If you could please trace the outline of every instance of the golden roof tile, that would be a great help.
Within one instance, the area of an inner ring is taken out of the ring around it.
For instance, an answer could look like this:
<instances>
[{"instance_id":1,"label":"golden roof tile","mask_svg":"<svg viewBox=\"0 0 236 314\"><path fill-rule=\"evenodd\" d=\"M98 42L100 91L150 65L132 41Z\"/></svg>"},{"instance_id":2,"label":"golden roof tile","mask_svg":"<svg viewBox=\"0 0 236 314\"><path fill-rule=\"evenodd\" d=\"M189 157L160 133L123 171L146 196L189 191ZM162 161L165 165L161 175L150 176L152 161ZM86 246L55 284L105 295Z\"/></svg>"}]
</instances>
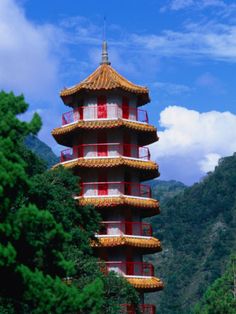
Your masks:
<instances>
[{"instance_id":1,"label":"golden roof tile","mask_svg":"<svg viewBox=\"0 0 236 314\"><path fill-rule=\"evenodd\" d=\"M73 137L71 136L72 134L82 130L84 131L91 130L110 129L121 128L125 128L139 132L146 137L142 140L142 145L146 145L158 141L157 130L154 126L147 124L133 121L129 121L121 119L116 120L111 120L105 121L107 120L80 121L60 127L54 129L51 133L57 142L62 145L67 146L72 145L71 140Z\"/></svg>"},{"instance_id":2,"label":"golden roof tile","mask_svg":"<svg viewBox=\"0 0 236 314\"><path fill-rule=\"evenodd\" d=\"M88 168L103 168L123 166L128 166L128 167L141 169L148 170L152 170L156 171L158 170L158 166L155 162L149 161L130 159L121 156L114 158L110 157L104 158L100 157L99 159L91 158L79 158L66 162L62 164L60 163L54 166L55 167L62 165L67 168L73 168L77 167Z\"/></svg>"},{"instance_id":3,"label":"golden roof tile","mask_svg":"<svg viewBox=\"0 0 236 314\"><path fill-rule=\"evenodd\" d=\"M81 82L69 88L65 88L65 89L61 91L60 95L63 99L66 97L85 90L90 91L108 90L121 89L133 93L138 94L140 99L138 103L142 105L150 101L148 88L144 87L134 84L122 76L116 71L108 64L101 64L94 72Z\"/></svg>"},{"instance_id":4,"label":"golden roof tile","mask_svg":"<svg viewBox=\"0 0 236 314\"><path fill-rule=\"evenodd\" d=\"M150 217L154 215L158 215L160 212L159 206L159 202L157 200L148 198L146 199L142 198L144 199L135 198L131 196L127 196L121 195L123 196L111 197L99 197L87 198L79 197L78 200L81 206L91 205L96 207L99 210L105 210L111 208L118 208L122 207L126 208L128 206L132 208L142 209L141 210L141 216L144 217Z\"/></svg>"},{"instance_id":5,"label":"golden roof tile","mask_svg":"<svg viewBox=\"0 0 236 314\"><path fill-rule=\"evenodd\" d=\"M112 207L122 205L128 205L133 207L148 208L153 208L157 210L158 213L159 209L159 203L157 200L149 198L145 199L146 198L135 198L131 196L127 196L123 195L122 196L112 197L94 197L88 198L90 197L85 197L78 198L80 203L82 206L91 204L97 207Z\"/></svg>"},{"instance_id":6,"label":"golden roof tile","mask_svg":"<svg viewBox=\"0 0 236 314\"><path fill-rule=\"evenodd\" d=\"M146 238L131 236L124 236L126 235L121 236L117 236L111 237L112 236L106 237L105 235L103 236L96 239L98 240L92 241L91 245L95 248L106 247L128 246L129 246L141 248L146 248L155 249L155 251L160 251L162 250L160 241L157 239L153 237Z\"/></svg>"},{"instance_id":7,"label":"golden roof tile","mask_svg":"<svg viewBox=\"0 0 236 314\"><path fill-rule=\"evenodd\" d=\"M116 158L108 157L110 158L104 158L100 157L99 159L87 158L79 158L63 163L57 163L54 167L60 166L61 165L66 168L75 170L78 169L80 170L86 168L93 168L91 169L100 168L117 168L115 167L133 168L139 170L139 175L141 180L150 180L155 178L159 176L160 174L158 170L158 166L155 162L149 161L138 160L125 158L121 156Z\"/></svg>"},{"instance_id":8,"label":"golden roof tile","mask_svg":"<svg viewBox=\"0 0 236 314\"><path fill-rule=\"evenodd\" d=\"M156 291L161 290L164 288L164 284L163 283L160 279L155 277L147 278L140 278L130 277L126 277L127 281L137 289L141 290Z\"/></svg>"},{"instance_id":9,"label":"golden roof tile","mask_svg":"<svg viewBox=\"0 0 236 314\"><path fill-rule=\"evenodd\" d=\"M113 128L122 127L122 126L139 131L153 132L157 131L155 127L151 125L134 121L129 121L121 119L116 119L118 120L100 120L86 121L82 120L77 122L53 129L52 134L53 135L55 135L67 133L72 131L76 129L98 129Z\"/></svg>"}]
</instances>

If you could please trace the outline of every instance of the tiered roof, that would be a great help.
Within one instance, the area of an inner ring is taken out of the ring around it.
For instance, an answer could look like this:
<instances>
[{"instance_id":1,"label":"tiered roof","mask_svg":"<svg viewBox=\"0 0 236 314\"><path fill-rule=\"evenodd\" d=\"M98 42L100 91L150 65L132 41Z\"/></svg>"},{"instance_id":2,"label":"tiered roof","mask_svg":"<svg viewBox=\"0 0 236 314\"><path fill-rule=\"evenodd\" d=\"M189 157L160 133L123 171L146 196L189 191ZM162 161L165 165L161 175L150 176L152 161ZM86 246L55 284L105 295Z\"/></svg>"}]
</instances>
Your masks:
<instances>
[{"instance_id":1,"label":"tiered roof","mask_svg":"<svg viewBox=\"0 0 236 314\"><path fill-rule=\"evenodd\" d=\"M136 278L132 276L133 277L130 277L126 278L129 283L137 289L139 290L143 290L147 292L152 292L156 291L161 290L164 288L164 284L163 283L160 279L155 277L145 278Z\"/></svg>"},{"instance_id":2,"label":"tiered roof","mask_svg":"<svg viewBox=\"0 0 236 314\"><path fill-rule=\"evenodd\" d=\"M72 146L72 137L71 135L83 130L93 130L98 129L96 130L108 129L121 128L125 128L139 132L140 136L140 145L147 145L157 141L158 139L157 130L154 126L147 124L132 121L128 121L121 119L113 120L108 121L104 120L98 121L97 120L93 121L79 121L60 127L56 128L52 131L52 135L59 144L66 146Z\"/></svg>"},{"instance_id":3,"label":"tiered roof","mask_svg":"<svg viewBox=\"0 0 236 314\"><path fill-rule=\"evenodd\" d=\"M138 198L130 196L124 195L115 197L100 197L102 196L96 197L77 197L75 198L79 200L79 202L82 206L91 205L96 206L94 207L105 209L105 208L114 207L112 208L126 205L127 206L134 207L142 209L146 209L143 213L143 215L147 214L149 217L149 213L150 215L154 215L159 214L159 203L156 199L146 198Z\"/></svg>"},{"instance_id":4,"label":"tiered roof","mask_svg":"<svg viewBox=\"0 0 236 314\"><path fill-rule=\"evenodd\" d=\"M108 64L105 63L100 65L94 72L81 82L69 88L65 88L65 89L61 91L60 95L64 102L67 103L67 96L72 96L72 95L80 93L84 91L99 91L104 90L109 91L117 89L120 89L128 92L133 93L138 95L138 104L143 105L150 102L149 93L148 88L144 87L134 84L122 76Z\"/></svg>"},{"instance_id":5,"label":"tiered roof","mask_svg":"<svg viewBox=\"0 0 236 314\"><path fill-rule=\"evenodd\" d=\"M140 248L144 248L151 249L157 252L157 251L161 251L161 245L160 241L156 238L152 237L142 237L128 236L122 235L124 236L113 236L115 237L109 236L110 237L103 236L92 242L92 246L96 248L105 247L117 247L130 246Z\"/></svg>"},{"instance_id":6,"label":"tiered roof","mask_svg":"<svg viewBox=\"0 0 236 314\"><path fill-rule=\"evenodd\" d=\"M159 176L158 166L155 162L151 161L146 161L128 158L120 156L115 158L114 157L104 158L100 157L99 159L89 158L79 158L68 161L62 164L65 167L71 169L94 168L92 169L101 168L118 168L116 167L134 168L140 171L140 178L143 180L149 180ZM60 165L60 163L54 166L56 167Z\"/></svg>"}]
</instances>

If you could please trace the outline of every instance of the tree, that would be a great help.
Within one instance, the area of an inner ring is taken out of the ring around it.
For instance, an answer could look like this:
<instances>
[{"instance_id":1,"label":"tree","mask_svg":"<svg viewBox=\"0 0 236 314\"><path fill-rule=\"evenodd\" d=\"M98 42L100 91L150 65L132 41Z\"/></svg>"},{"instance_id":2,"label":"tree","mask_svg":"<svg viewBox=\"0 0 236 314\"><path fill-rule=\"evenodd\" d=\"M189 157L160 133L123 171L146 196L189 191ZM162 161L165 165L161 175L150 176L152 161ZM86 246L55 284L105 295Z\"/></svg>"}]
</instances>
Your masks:
<instances>
[{"instance_id":1,"label":"tree","mask_svg":"<svg viewBox=\"0 0 236 314\"><path fill-rule=\"evenodd\" d=\"M22 96L17 97L12 94L0 92L0 222L0 313L70 313L89 313L117 313L120 303L127 303L138 304L137 292L123 279L114 274L104 275L100 270L98 262L92 255L90 242L94 232L98 230L100 217L93 207L81 207L72 196L78 194L78 179L69 171L61 167L47 171L44 163L24 146L25 137L31 134L36 134L40 128L41 121L38 115L34 115L32 121L27 123L19 120L16 115L24 113L28 107ZM73 280L61 280L64 278L73 278ZM71 281L69 285L65 282Z\"/></svg>"},{"instance_id":2,"label":"tree","mask_svg":"<svg viewBox=\"0 0 236 314\"><path fill-rule=\"evenodd\" d=\"M100 270L98 260L93 257L90 242L99 227L100 217L93 207L89 206L80 206L78 202L74 200L71 196L79 193L78 188L78 178L73 176L71 172L63 167L60 166L54 169L35 175L32 179L32 183L28 195L29 200L34 203L41 209L46 209L53 214L54 218L63 225L64 230L71 235L64 248L64 255L70 258L76 266L73 276L74 283L79 287L83 287L100 277L104 287L104 301L102 309L102 313L115 314L119 312L120 304L128 303L133 304L138 304L139 300L136 292L132 286L124 279L119 277L113 273L104 275Z\"/></svg>"},{"instance_id":3,"label":"tree","mask_svg":"<svg viewBox=\"0 0 236 314\"><path fill-rule=\"evenodd\" d=\"M91 253L91 248L88 241L93 237L95 232L98 231L100 219L100 215L95 210L92 206L80 206L78 202L71 196L79 194L78 182L78 178L72 174L72 172L61 166L54 169L46 171L33 177L29 191L28 196L29 201L35 203L40 210L46 209L53 215L57 222L61 223L65 231L70 233L71 237L71 246L67 253L71 253L72 247L76 247L77 252L79 247L83 252Z\"/></svg>"},{"instance_id":4,"label":"tree","mask_svg":"<svg viewBox=\"0 0 236 314\"><path fill-rule=\"evenodd\" d=\"M236 289L235 285L236 277L235 265L236 261L236 257L232 257L230 262L224 274L219 278L208 288L201 301L196 305L194 310L194 314L236 314L236 298L235 293Z\"/></svg>"},{"instance_id":5,"label":"tree","mask_svg":"<svg viewBox=\"0 0 236 314\"><path fill-rule=\"evenodd\" d=\"M17 115L24 113L28 106L25 102L23 96L15 97L13 93L0 92L0 217L1 221L0 228L0 293L2 307L15 313L75 313L79 310L87 309L91 313L99 313L103 302L103 282L97 278L82 289L78 289L75 285L67 286L60 278L71 275L75 272L75 265L73 261L66 258L63 253L65 245L72 235L64 229L62 223L58 220L45 208L39 209L35 204L31 204L27 196L29 190L32 184L29 174L31 167L36 168L35 172L42 170L42 164L35 166L37 159L25 151L23 144L25 137L30 134L36 134L41 126L41 121L37 113L29 123L18 120ZM31 163L27 160L26 155L31 159Z\"/></svg>"}]
</instances>

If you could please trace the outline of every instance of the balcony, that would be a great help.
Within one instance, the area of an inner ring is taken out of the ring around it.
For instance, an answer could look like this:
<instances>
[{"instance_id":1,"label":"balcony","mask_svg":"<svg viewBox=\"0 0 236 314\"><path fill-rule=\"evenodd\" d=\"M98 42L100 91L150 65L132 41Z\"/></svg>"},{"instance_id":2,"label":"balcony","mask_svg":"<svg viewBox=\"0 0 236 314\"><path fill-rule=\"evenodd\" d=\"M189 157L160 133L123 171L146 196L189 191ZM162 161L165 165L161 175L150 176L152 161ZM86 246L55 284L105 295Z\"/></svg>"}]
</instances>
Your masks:
<instances>
[{"instance_id":1,"label":"balcony","mask_svg":"<svg viewBox=\"0 0 236 314\"><path fill-rule=\"evenodd\" d=\"M154 305L148 304L141 304L143 305L139 305L139 308L140 314L156 314L156 307ZM136 314L135 307L133 305L123 304L121 306L121 314Z\"/></svg>"},{"instance_id":2,"label":"balcony","mask_svg":"<svg viewBox=\"0 0 236 314\"><path fill-rule=\"evenodd\" d=\"M74 122L83 121L104 120L104 119L108 120L117 119L125 119L133 121L136 121L144 123L148 123L148 116L147 111L141 109L124 106L120 106L115 104L113 105L106 105L100 106L94 105L90 106L81 106L71 111L67 112L62 115L62 125L66 125Z\"/></svg>"},{"instance_id":3,"label":"balcony","mask_svg":"<svg viewBox=\"0 0 236 314\"><path fill-rule=\"evenodd\" d=\"M127 277L131 276L136 277L153 277L154 275L154 269L153 265L149 263L139 262L126 262L118 261L116 262L104 262L105 266L105 272L108 272L113 271L118 274Z\"/></svg>"},{"instance_id":4,"label":"balcony","mask_svg":"<svg viewBox=\"0 0 236 314\"><path fill-rule=\"evenodd\" d=\"M151 189L149 185L147 185L131 182L85 182L81 184L81 192L80 196L85 197L111 197L128 196L146 198L151 198Z\"/></svg>"},{"instance_id":5,"label":"balcony","mask_svg":"<svg viewBox=\"0 0 236 314\"><path fill-rule=\"evenodd\" d=\"M61 162L64 162L79 158L86 158L107 157L124 157L135 158L146 161L150 161L150 152L148 148L132 144L110 143L100 143L98 144L84 144L72 147L74 149L66 149L61 152Z\"/></svg>"},{"instance_id":6,"label":"balcony","mask_svg":"<svg viewBox=\"0 0 236 314\"><path fill-rule=\"evenodd\" d=\"M148 223L135 222L119 221L111 221L107 222L107 221L101 223L101 227L98 236L117 236L130 235L134 236L151 237L152 235L152 226Z\"/></svg>"}]
</instances>

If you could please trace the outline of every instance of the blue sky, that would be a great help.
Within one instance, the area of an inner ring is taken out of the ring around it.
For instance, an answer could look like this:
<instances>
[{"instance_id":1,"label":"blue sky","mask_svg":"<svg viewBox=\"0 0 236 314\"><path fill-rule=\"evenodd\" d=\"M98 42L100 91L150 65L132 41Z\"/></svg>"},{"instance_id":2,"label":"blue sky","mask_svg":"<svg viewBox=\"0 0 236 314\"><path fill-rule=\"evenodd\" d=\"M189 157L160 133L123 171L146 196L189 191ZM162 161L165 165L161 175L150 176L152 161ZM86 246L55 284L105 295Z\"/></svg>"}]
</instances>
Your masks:
<instances>
[{"instance_id":1,"label":"blue sky","mask_svg":"<svg viewBox=\"0 0 236 314\"><path fill-rule=\"evenodd\" d=\"M236 73L236 1L217 0L138 0L101 1L91 0L84 1L72 0L67 2L63 0L52 1L40 0L0 0L0 87L6 90L12 90L17 94L23 92L30 105L30 110L26 117L30 117L34 111L39 111L45 123L39 136L58 153L60 149L50 135L50 130L60 124L60 114L66 110L57 94L65 86L73 85L91 73L99 64L102 37L103 19L106 15L107 40L109 45L109 55L113 67L130 80L149 87L152 101L146 108L149 112L150 122L159 128L160 142L151 146L152 156L160 165L161 179L173 179L180 180L188 184L198 181L209 171L213 170L219 158L233 153L236 149L236 91L235 87Z\"/></svg>"}]
</instances>

